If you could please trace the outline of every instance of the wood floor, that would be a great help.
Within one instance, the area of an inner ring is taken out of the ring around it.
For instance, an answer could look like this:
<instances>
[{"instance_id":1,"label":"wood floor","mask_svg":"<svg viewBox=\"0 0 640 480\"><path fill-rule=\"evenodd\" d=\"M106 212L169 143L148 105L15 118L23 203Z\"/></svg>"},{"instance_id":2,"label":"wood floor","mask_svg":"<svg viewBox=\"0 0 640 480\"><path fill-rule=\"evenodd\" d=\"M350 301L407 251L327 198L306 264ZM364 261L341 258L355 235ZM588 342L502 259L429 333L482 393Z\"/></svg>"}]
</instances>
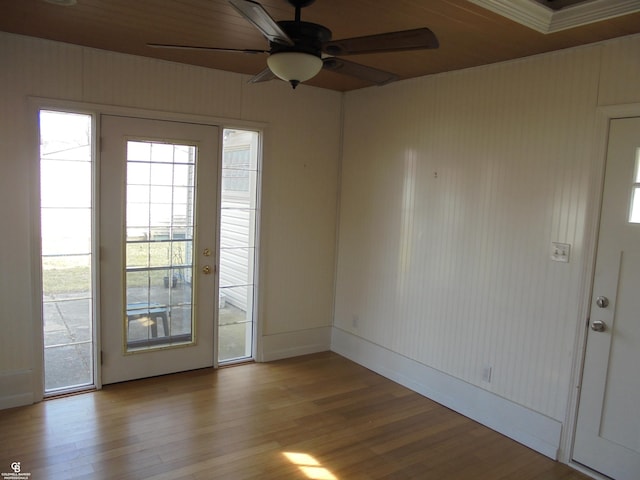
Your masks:
<instances>
[{"instance_id":1,"label":"wood floor","mask_svg":"<svg viewBox=\"0 0 640 480\"><path fill-rule=\"evenodd\" d=\"M100 391L46 401L32 406L0 411L0 472L10 472L11 462L21 462L21 472L31 473L30 480L69 479L153 479L157 480L252 479L325 479L368 479L579 480L584 476L333 353L328 352L265 364L252 364L217 370L203 370L109 386Z\"/></svg>"}]
</instances>

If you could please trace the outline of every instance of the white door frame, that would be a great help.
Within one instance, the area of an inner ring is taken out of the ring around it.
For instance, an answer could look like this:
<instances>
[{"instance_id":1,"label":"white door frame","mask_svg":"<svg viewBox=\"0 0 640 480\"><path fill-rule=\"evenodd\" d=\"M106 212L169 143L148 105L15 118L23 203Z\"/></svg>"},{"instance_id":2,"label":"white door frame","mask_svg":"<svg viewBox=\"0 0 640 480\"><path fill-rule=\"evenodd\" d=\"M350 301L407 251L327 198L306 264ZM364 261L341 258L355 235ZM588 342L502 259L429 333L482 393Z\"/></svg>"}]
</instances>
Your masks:
<instances>
[{"instance_id":1,"label":"white door frame","mask_svg":"<svg viewBox=\"0 0 640 480\"><path fill-rule=\"evenodd\" d=\"M223 131L226 127L257 131L264 140L267 127L265 123L204 115L145 109L141 108L100 104L42 97L32 96L27 98L33 126L38 126L39 110L67 110L94 115L96 138L93 155L98 159L99 149L100 115L126 116L159 120L219 126L219 147L223 144ZM31 250L32 293L31 304L32 312L41 312L42 286L40 279L40 231L39 220L40 216L39 191L39 178L33 174L31 189ZM35 315L33 334L33 403L44 400L44 381L43 356L44 340L42 315ZM261 323L259 319L261 310L261 299L259 287L259 253L256 252L256 290L254 304L257 313L254 324L254 353L261 351ZM99 320L96 316L94 322L95 341L94 356L94 381L96 389L102 389L102 384L99 365L99 358L101 346L100 330L96 324ZM34 159L39 159L38 135L35 129L32 136L32 155ZM257 239L260 234L260 221L261 189L259 180L258 185L258 198ZM261 164L267 153L266 142L262 141L259 156ZM95 300L98 312L100 299L98 290ZM217 356L214 356L214 364L217 365ZM215 233L219 235L218 226ZM253 356L260 361L257 355Z\"/></svg>"},{"instance_id":2,"label":"white door frame","mask_svg":"<svg viewBox=\"0 0 640 480\"><path fill-rule=\"evenodd\" d=\"M596 259L597 247L603 196L605 170L606 166L609 130L611 120L621 118L640 117L640 103L603 106L597 108L595 132L597 144L591 159L591 167L592 177L589 188L595 193L590 199L588 209L590 213L587 222L588 227L585 232L585 251L583 268L584 274L582 281L578 320L574 344L574 355L571 374L571 391L567 407L559 454L559 460L595 478L606 480L604 476L573 461L573 446L577 423L577 416L586 349L586 343Z\"/></svg>"}]
</instances>

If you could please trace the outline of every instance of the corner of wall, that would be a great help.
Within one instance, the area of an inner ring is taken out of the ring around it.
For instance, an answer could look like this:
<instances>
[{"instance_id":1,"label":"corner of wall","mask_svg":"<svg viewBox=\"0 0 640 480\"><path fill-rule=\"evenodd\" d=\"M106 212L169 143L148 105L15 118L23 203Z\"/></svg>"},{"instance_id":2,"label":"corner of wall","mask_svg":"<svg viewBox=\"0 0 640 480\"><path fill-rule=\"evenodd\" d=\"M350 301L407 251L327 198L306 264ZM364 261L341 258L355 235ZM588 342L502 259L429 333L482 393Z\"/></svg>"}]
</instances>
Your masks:
<instances>
[{"instance_id":1,"label":"corner of wall","mask_svg":"<svg viewBox=\"0 0 640 480\"><path fill-rule=\"evenodd\" d=\"M323 327L280 333L262 336L257 357L257 361L266 362L331 350L331 334L332 326Z\"/></svg>"}]
</instances>

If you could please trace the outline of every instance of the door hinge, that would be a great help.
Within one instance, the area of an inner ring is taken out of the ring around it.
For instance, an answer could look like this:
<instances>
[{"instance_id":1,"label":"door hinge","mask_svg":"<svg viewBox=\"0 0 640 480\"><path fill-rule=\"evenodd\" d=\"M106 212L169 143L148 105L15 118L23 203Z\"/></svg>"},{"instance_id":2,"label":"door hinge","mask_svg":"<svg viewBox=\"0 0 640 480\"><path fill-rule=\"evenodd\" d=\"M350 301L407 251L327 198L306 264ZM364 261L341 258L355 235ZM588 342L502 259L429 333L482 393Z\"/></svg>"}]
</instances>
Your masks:
<instances>
[{"instance_id":1,"label":"door hinge","mask_svg":"<svg viewBox=\"0 0 640 480\"><path fill-rule=\"evenodd\" d=\"M103 365L104 361L104 353L101 349L100 354L100 355L99 362L100 360L100 365Z\"/></svg>"}]
</instances>

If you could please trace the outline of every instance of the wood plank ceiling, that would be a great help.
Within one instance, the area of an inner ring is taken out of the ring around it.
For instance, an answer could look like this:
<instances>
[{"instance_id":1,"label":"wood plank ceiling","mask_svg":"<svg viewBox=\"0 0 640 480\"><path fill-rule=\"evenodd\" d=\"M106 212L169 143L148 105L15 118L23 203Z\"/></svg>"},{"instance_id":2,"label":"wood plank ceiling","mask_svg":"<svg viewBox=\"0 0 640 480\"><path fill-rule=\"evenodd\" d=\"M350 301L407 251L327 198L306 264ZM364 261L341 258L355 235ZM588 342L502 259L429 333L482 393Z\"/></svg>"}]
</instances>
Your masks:
<instances>
[{"instance_id":1,"label":"wood plank ceiling","mask_svg":"<svg viewBox=\"0 0 640 480\"><path fill-rule=\"evenodd\" d=\"M398 74L402 78L409 78L499 62L633 34L640 33L640 13L634 13L550 34L543 34L464 0L319 0L302 11L302 20L323 24L332 30L334 39L345 38L427 26L436 34L440 42L440 49L431 50L351 56L349 60ZM147 42L185 44L231 48L268 49L265 38L224 0L79 0L72 6L55 5L42 0L0 0L0 31L38 37L107 50L162 59L251 75L266 69L266 56L219 52L175 51L147 47ZM365 82L333 72L323 71L306 84L341 91L347 91L368 86ZM289 20L293 18L293 8L284 0L260 0L262 4L275 20Z\"/></svg>"}]
</instances>

